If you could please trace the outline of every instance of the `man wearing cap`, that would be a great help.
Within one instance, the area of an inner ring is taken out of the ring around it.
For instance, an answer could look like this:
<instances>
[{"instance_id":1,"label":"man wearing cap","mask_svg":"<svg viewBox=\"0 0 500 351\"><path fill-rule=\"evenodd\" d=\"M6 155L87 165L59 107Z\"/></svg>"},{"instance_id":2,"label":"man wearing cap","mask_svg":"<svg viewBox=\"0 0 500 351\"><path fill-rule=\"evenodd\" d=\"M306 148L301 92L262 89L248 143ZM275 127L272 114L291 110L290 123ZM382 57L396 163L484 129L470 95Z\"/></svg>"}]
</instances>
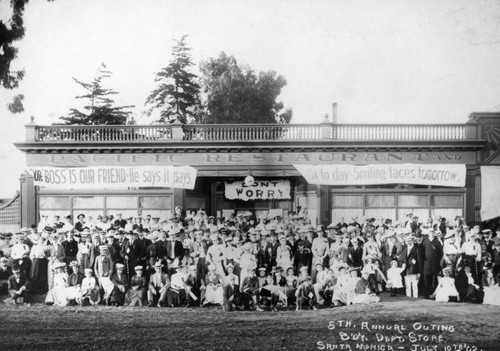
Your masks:
<instances>
[{"instance_id":1,"label":"man wearing cap","mask_svg":"<svg viewBox=\"0 0 500 351\"><path fill-rule=\"evenodd\" d=\"M109 297L114 287L110 279L113 272L114 264L109 254L109 250L107 245L102 245L99 247L100 255L96 257L94 267L95 275L98 280L99 285L102 290L104 294L103 302L109 304Z\"/></svg>"},{"instance_id":2,"label":"man wearing cap","mask_svg":"<svg viewBox=\"0 0 500 351\"><path fill-rule=\"evenodd\" d=\"M242 282L241 291L241 297L243 301L246 310L248 310L252 301L253 305L256 310L261 312L263 311L258 304L260 287L259 286L259 281L255 273L255 269L247 269L247 275Z\"/></svg>"},{"instance_id":3,"label":"man wearing cap","mask_svg":"<svg viewBox=\"0 0 500 351\"><path fill-rule=\"evenodd\" d=\"M113 283L114 287L110 295L109 301L111 305L118 306L124 305L125 295L128 289L129 284L128 282L128 278L124 271L124 264L120 263L116 263L115 268L116 268L115 272L111 275L111 282Z\"/></svg>"},{"instance_id":4,"label":"man wearing cap","mask_svg":"<svg viewBox=\"0 0 500 351\"><path fill-rule=\"evenodd\" d=\"M167 292L171 285L170 279L167 274L162 272L163 265L158 261L153 265L155 273L150 276L147 295L148 299L148 307L153 307L151 306L157 305L157 307L162 307L165 303Z\"/></svg>"},{"instance_id":5,"label":"man wearing cap","mask_svg":"<svg viewBox=\"0 0 500 351\"><path fill-rule=\"evenodd\" d=\"M0 260L0 295L3 295L8 293L8 280L11 275L12 275L12 271L10 267L6 264L8 264L8 259L5 257L1 257Z\"/></svg>"},{"instance_id":6,"label":"man wearing cap","mask_svg":"<svg viewBox=\"0 0 500 351\"><path fill-rule=\"evenodd\" d=\"M29 297L29 290L30 286L28 280L24 274L22 274L21 269L16 265L12 270L13 275L8 278L8 288L9 294L15 304L23 304Z\"/></svg>"}]
</instances>

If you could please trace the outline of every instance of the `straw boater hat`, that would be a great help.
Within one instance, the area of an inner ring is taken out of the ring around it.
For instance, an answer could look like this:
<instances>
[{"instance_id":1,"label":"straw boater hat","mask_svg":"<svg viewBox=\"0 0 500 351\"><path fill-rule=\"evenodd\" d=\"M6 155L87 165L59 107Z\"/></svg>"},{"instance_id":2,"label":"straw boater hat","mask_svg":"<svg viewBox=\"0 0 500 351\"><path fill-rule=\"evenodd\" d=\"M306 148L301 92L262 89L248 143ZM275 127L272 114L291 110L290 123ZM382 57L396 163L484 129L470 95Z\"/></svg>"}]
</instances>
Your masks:
<instances>
[{"instance_id":1,"label":"straw boater hat","mask_svg":"<svg viewBox=\"0 0 500 351\"><path fill-rule=\"evenodd\" d=\"M59 269L64 268L66 267L65 263L59 262L57 263L56 263L51 267L54 269Z\"/></svg>"},{"instance_id":2,"label":"straw boater hat","mask_svg":"<svg viewBox=\"0 0 500 351\"><path fill-rule=\"evenodd\" d=\"M143 271L143 266L139 265L138 265L134 267L134 270L137 271Z\"/></svg>"}]
</instances>

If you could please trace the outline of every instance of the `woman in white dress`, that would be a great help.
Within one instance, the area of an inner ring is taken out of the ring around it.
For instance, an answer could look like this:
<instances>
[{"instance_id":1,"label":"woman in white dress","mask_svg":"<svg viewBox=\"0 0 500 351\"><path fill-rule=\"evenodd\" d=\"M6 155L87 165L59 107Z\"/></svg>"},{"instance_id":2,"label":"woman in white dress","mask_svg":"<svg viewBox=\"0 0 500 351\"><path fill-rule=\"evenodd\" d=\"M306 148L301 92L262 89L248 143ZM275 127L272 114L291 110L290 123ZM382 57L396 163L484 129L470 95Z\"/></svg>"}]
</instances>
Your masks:
<instances>
[{"instance_id":1,"label":"woman in white dress","mask_svg":"<svg viewBox=\"0 0 500 351\"><path fill-rule=\"evenodd\" d=\"M435 301L440 302L448 302L452 299L455 299L457 303L459 300L459 294L455 286L455 279L451 277L451 267L447 267L443 269L443 273L444 277L440 278L438 285L434 293L431 297L435 297Z\"/></svg>"},{"instance_id":2,"label":"woman in white dress","mask_svg":"<svg viewBox=\"0 0 500 351\"><path fill-rule=\"evenodd\" d=\"M67 294L66 290L68 286L68 276L65 270L66 265L63 263L56 263L51 267L54 271L53 280L53 287L49 291L44 302L49 305L64 306L68 304Z\"/></svg>"},{"instance_id":3,"label":"woman in white dress","mask_svg":"<svg viewBox=\"0 0 500 351\"><path fill-rule=\"evenodd\" d=\"M224 280L223 276L219 275L217 271L217 267L213 264L209 266L209 271L206 276L205 281L205 293L204 297L203 306L207 304L215 304L222 305L223 301L223 292Z\"/></svg>"}]
</instances>

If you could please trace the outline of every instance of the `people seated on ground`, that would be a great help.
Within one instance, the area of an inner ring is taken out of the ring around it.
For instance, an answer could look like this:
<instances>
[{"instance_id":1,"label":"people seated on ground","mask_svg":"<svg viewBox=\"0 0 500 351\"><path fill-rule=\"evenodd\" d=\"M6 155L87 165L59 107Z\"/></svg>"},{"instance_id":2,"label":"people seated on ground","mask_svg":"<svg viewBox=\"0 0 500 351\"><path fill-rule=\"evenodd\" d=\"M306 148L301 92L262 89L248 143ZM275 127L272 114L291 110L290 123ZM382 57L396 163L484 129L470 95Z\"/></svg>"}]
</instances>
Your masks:
<instances>
[{"instance_id":1,"label":"people seated on ground","mask_svg":"<svg viewBox=\"0 0 500 351\"><path fill-rule=\"evenodd\" d=\"M49 291L45 299L45 303L49 305L64 306L68 305L67 293L68 281L68 276L66 272L66 265L61 262L53 264L52 268L54 272L53 277L53 287Z\"/></svg>"},{"instance_id":2,"label":"people seated on ground","mask_svg":"<svg viewBox=\"0 0 500 351\"><path fill-rule=\"evenodd\" d=\"M113 283L114 287L110 295L109 301L111 305L116 306L120 306L124 304L125 299L125 295L128 289L129 284L127 275L124 271L124 264L118 263L115 266L116 270L111 277L111 282Z\"/></svg>"},{"instance_id":3,"label":"people seated on ground","mask_svg":"<svg viewBox=\"0 0 500 351\"><path fill-rule=\"evenodd\" d=\"M438 285L435 291L431 296L438 302L459 302L460 298L459 293L455 286L455 279L451 277L451 267L446 267L442 270L443 276L438 279Z\"/></svg>"},{"instance_id":4,"label":"people seated on ground","mask_svg":"<svg viewBox=\"0 0 500 351\"><path fill-rule=\"evenodd\" d=\"M93 271L90 267L83 270L85 276L82 281L80 296L78 300L79 304L82 306L90 304L91 305L97 305L100 301L100 291L97 280L93 275Z\"/></svg>"},{"instance_id":5,"label":"people seated on ground","mask_svg":"<svg viewBox=\"0 0 500 351\"><path fill-rule=\"evenodd\" d=\"M191 292L191 288L186 282L188 278L188 268L187 264L182 266L178 267L176 273L172 274L171 279L171 285L167 292L167 297L168 305L172 307L182 306L186 306L188 301L186 296L189 296Z\"/></svg>"},{"instance_id":6,"label":"people seated on ground","mask_svg":"<svg viewBox=\"0 0 500 351\"><path fill-rule=\"evenodd\" d=\"M313 285L315 295L318 305L323 305L324 303L324 297L320 295L324 290L326 286L326 283L328 279L328 271L324 270L323 265L322 263L318 263L314 266L316 266L316 281Z\"/></svg>"},{"instance_id":7,"label":"people seated on ground","mask_svg":"<svg viewBox=\"0 0 500 351\"><path fill-rule=\"evenodd\" d=\"M354 294L351 301L354 304L380 302L380 297L378 296L378 292L370 281L370 273L367 271L361 271L361 278L357 280L355 288Z\"/></svg>"},{"instance_id":8,"label":"people seated on ground","mask_svg":"<svg viewBox=\"0 0 500 351\"><path fill-rule=\"evenodd\" d=\"M258 304L260 287L259 286L259 281L255 273L255 269L248 269L247 274L242 283L241 290L241 295L245 310L249 310L252 304L253 308L258 311L263 311Z\"/></svg>"},{"instance_id":9,"label":"people seated on ground","mask_svg":"<svg viewBox=\"0 0 500 351\"><path fill-rule=\"evenodd\" d=\"M351 267L348 271L345 267L341 267L339 271L339 276L338 276L336 285L334 287L334 292L332 298L332 303L335 308L341 305L350 305L352 301L355 291L356 286L359 279L358 274L359 269L356 267Z\"/></svg>"},{"instance_id":10,"label":"people seated on ground","mask_svg":"<svg viewBox=\"0 0 500 351\"><path fill-rule=\"evenodd\" d=\"M490 265L485 267L484 273L482 277L482 284L484 296L483 299L483 304L500 305L500 286L495 281L493 273L493 267L490 263Z\"/></svg>"},{"instance_id":11,"label":"people seated on ground","mask_svg":"<svg viewBox=\"0 0 500 351\"><path fill-rule=\"evenodd\" d=\"M224 278L218 274L217 270L217 266L214 264L210 264L209 271L205 277L204 286L204 297L202 302L202 306L210 304L222 305L223 299L223 294Z\"/></svg>"},{"instance_id":12,"label":"people seated on ground","mask_svg":"<svg viewBox=\"0 0 500 351\"><path fill-rule=\"evenodd\" d=\"M239 288L239 284L237 279L238 277L234 274L229 274L226 278L223 290L223 302L222 307L223 311L228 312L237 309L239 310L241 305L241 297Z\"/></svg>"},{"instance_id":13,"label":"people seated on ground","mask_svg":"<svg viewBox=\"0 0 500 351\"><path fill-rule=\"evenodd\" d=\"M10 267L6 264L8 264L8 258L4 257L0 257L0 295L4 295L8 294L8 280L11 275L12 275L12 271Z\"/></svg>"},{"instance_id":14,"label":"people seated on ground","mask_svg":"<svg viewBox=\"0 0 500 351\"><path fill-rule=\"evenodd\" d=\"M15 265L12 271L12 275L8 279L8 289L9 295L11 299L13 304L24 304L29 301L30 283L24 274L22 274L21 268Z\"/></svg>"},{"instance_id":15,"label":"people seated on ground","mask_svg":"<svg viewBox=\"0 0 500 351\"><path fill-rule=\"evenodd\" d=\"M147 295L148 297L148 307L156 306L158 307L162 307L166 304L167 292L171 286L170 280L167 274L161 271L163 266L159 260L153 265L155 272L150 276Z\"/></svg>"},{"instance_id":16,"label":"people seated on ground","mask_svg":"<svg viewBox=\"0 0 500 351\"><path fill-rule=\"evenodd\" d=\"M296 293L297 305L296 310L302 310L304 306L308 306L311 309L316 309L316 299L313 286L311 277L307 277L301 284L298 288Z\"/></svg>"},{"instance_id":17,"label":"people seated on ground","mask_svg":"<svg viewBox=\"0 0 500 351\"><path fill-rule=\"evenodd\" d=\"M131 278L130 283L130 288L127 292L125 298L125 304L129 306L143 306L146 298L147 292L147 279L143 275L143 266L138 265L134 267L135 275Z\"/></svg>"},{"instance_id":18,"label":"people seated on ground","mask_svg":"<svg viewBox=\"0 0 500 351\"><path fill-rule=\"evenodd\" d=\"M197 265L190 265L188 268L188 272L185 283L189 287L189 291L190 291L187 295L187 302L188 306L194 306L198 304L201 296L201 291L202 281L198 277L198 269Z\"/></svg>"},{"instance_id":19,"label":"people seated on ground","mask_svg":"<svg viewBox=\"0 0 500 351\"><path fill-rule=\"evenodd\" d=\"M379 261L377 257L373 255L369 255L365 257L365 262L361 272L367 272L369 277L370 290L374 293L378 295L382 290L382 282L385 282L386 280L383 273L379 267Z\"/></svg>"},{"instance_id":20,"label":"people seated on ground","mask_svg":"<svg viewBox=\"0 0 500 351\"><path fill-rule=\"evenodd\" d=\"M459 294L459 300L463 302L480 303L480 294L479 285L475 284L474 276L469 265L464 266L460 266L457 268L458 272L457 276L455 279L455 287Z\"/></svg>"},{"instance_id":21,"label":"people seated on ground","mask_svg":"<svg viewBox=\"0 0 500 351\"><path fill-rule=\"evenodd\" d=\"M390 267L387 271L387 279L386 286L391 292L391 296L395 296L399 294L404 288L402 274L406 268L406 264L404 262L401 267L398 267L398 261L393 259L390 263Z\"/></svg>"}]
</instances>

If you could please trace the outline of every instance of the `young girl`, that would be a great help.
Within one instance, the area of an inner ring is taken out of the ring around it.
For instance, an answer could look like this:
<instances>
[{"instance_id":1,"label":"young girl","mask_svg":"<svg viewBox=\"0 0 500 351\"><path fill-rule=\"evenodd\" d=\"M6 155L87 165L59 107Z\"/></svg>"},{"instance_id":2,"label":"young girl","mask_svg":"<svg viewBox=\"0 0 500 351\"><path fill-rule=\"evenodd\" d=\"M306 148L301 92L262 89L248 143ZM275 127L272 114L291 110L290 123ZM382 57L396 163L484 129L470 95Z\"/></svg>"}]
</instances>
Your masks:
<instances>
[{"instance_id":1,"label":"young girl","mask_svg":"<svg viewBox=\"0 0 500 351\"><path fill-rule=\"evenodd\" d=\"M79 304L83 306L87 301L92 305L97 305L100 301L100 290L96 279L93 275L93 270L87 267L84 271L86 277L82 280L81 291L81 295L79 299Z\"/></svg>"},{"instance_id":2,"label":"young girl","mask_svg":"<svg viewBox=\"0 0 500 351\"><path fill-rule=\"evenodd\" d=\"M391 288L391 296L396 296L398 291L399 291L404 287L401 273L405 270L407 264L403 263L402 267L398 267L398 263L397 260L392 260L390 264L391 268L387 269L387 288Z\"/></svg>"},{"instance_id":3,"label":"young girl","mask_svg":"<svg viewBox=\"0 0 500 351\"><path fill-rule=\"evenodd\" d=\"M455 286L455 279L451 277L451 267L447 267L443 269L443 275L445 276L440 279L437 287L434 293L431 297L435 297L436 302L459 302L459 294Z\"/></svg>"}]
</instances>

